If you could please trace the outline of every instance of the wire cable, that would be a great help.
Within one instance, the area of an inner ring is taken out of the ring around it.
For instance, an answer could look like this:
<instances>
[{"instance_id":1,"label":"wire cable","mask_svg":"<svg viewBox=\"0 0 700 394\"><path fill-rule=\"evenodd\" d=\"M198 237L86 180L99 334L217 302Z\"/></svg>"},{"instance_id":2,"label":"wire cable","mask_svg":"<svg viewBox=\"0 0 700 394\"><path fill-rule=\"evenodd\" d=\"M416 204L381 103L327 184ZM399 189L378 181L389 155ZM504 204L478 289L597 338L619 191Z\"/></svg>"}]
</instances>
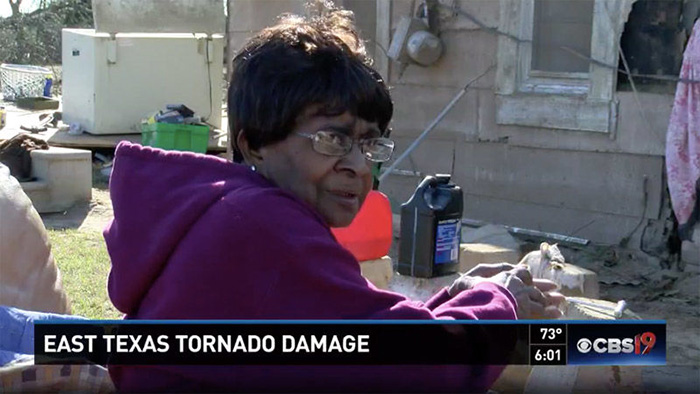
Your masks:
<instances>
[{"instance_id":1,"label":"wire cable","mask_svg":"<svg viewBox=\"0 0 700 394\"><path fill-rule=\"evenodd\" d=\"M206 117L202 119L205 123L210 124L206 122L208 122L213 114L213 101L212 94L213 90L211 74L211 65L212 63L210 57L209 47L210 41L213 46L213 40L207 35L205 39L205 47L207 70L207 82L208 88L209 109L209 113Z\"/></svg>"}]
</instances>

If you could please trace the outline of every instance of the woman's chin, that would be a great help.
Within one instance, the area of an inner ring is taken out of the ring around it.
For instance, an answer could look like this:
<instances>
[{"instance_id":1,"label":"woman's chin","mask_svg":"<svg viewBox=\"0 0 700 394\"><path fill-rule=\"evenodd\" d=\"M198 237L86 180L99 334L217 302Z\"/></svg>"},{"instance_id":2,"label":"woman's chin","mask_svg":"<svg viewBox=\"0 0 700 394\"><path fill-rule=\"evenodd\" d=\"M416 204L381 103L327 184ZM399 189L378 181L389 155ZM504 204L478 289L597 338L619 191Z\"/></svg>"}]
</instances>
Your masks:
<instances>
[{"instance_id":1,"label":"woman's chin","mask_svg":"<svg viewBox=\"0 0 700 394\"><path fill-rule=\"evenodd\" d=\"M351 224L353 220L356 215L344 214L336 214L331 217L325 217L326 221L330 227L337 228L342 228L347 227Z\"/></svg>"}]
</instances>

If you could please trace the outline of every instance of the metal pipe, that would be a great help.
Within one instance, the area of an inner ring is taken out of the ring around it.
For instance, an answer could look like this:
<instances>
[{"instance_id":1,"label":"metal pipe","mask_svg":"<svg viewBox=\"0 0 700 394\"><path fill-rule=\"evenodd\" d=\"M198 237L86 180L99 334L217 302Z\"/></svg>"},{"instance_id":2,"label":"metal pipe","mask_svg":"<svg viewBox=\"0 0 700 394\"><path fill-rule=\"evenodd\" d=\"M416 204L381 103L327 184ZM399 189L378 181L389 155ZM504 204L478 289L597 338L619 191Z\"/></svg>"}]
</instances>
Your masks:
<instances>
[{"instance_id":1,"label":"metal pipe","mask_svg":"<svg viewBox=\"0 0 700 394\"><path fill-rule=\"evenodd\" d=\"M507 226L508 230L512 233L532 236L550 238L559 241L569 243L578 244L584 246L588 245L590 242L589 240L581 238L568 236L554 233L549 233L533 230Z\"/></svg>"},{"instance_id":2,"label":"metal pipe","mask_svg":"<svg viewBox=\"0 0 700 394\"><path fill-rule=\"evenodd\" d=\"M502 226L505 228L512 234L518 234L550 239L566 243L576 244L584 246L588 245L590 241L586 239L568 236L560 234L544 232L516 227L508 226ZM488 224L488 223L482 221L470 219L462 219L463 224L473 227L481 227Z\"/></svg>"},{"instance_id":3,"label":"metal pipe","mask_svg":"<svg viewBox=\"0 0 700 394\"><path fill-rule=\"evenodd\" d=\"M612 312L615 318L622 318L623 314L627 307L627 304L625 300L622 300L617 303L615 307L608 306L580 300L570 298L566 297L567 302L592 308Z\"/></svg>"},{"instance_id":4,"label":"metal pipe","mask_svg":"<svg viewBox=\"0 0 700 394\"><path fill-rule=\"evenodd\" d=\"M421 173L415 171L407 170L394 169L392 172L392 175L402 176L421 177L422 177Z\"/></svg>"},{"instance_id":5,"label":"metal pipe","mask_svg":"<svg viewBox=\"0 0 700 394\"><path fill-rule=\"evenodd\" d=\"M379 183L394 170L422 141L443 119L466 92L470 85L477 81L489 72L489 71L495 67L492 65L484 72L467 83L447 105L441 112L409 147L393 162L391 166L384 170L378 178Z\"/></svg>"}]
</instances>

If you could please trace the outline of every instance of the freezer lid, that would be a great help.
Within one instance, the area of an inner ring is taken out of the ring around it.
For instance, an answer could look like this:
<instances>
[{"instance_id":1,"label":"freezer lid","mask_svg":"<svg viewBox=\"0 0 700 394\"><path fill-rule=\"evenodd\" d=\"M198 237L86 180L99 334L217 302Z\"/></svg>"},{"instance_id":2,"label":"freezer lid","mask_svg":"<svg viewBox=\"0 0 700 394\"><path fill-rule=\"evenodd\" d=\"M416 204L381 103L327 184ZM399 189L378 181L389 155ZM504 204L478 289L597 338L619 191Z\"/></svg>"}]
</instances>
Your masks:
<instances>
[{"instance_id":1,"label":"freezer lid","mask_svg":"<svg viewBox=\"0 0 700 394\"><path fill-rule=\"evenodd\" d=\"M223 0L162 0L154 1L132 0L92 0L95 31L105 33L192 33L223 34L225 30L226 19Z\"/></svg>"}]
</instances>

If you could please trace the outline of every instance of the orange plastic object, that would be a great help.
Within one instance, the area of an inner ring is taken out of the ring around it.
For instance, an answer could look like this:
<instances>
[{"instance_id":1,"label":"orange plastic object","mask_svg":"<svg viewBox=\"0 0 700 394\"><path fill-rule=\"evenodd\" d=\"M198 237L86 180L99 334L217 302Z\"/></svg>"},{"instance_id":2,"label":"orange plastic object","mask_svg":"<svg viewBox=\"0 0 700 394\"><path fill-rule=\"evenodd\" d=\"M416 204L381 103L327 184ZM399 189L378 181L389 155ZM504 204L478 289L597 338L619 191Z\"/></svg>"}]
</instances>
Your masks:
<instances>
[{"instance_id":1,"label":"orange plastic object","mask_svg":"<svg viewBox=\"0 0 700 394\"><path fill-rule=\"evenodd\" d=\"M360 262L378 259L388 254L391 246L392 238L392 214L389 199L383 194L375 190L371 190L356 217L348 227L331 229L340 244L350 251Z\"/></svg>"}]
</instances>

